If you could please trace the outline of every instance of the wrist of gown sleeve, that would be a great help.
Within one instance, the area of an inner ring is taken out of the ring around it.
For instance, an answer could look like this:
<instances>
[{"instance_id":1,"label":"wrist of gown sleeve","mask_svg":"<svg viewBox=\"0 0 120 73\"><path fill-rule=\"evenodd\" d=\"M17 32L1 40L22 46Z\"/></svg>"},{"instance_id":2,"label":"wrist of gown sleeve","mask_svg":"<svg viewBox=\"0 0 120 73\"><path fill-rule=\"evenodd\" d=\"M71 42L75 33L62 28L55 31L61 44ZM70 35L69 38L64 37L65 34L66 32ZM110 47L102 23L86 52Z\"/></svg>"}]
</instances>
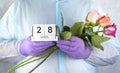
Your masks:
<instances>
[{"instance_id":1,"label":"wrist of gown sleeve","mask_svg":"<svg viewBox=\"0 0 120 73\"><path fill-rule=\"evenodd\" d=\"M5 41L0 41L0 50L1 48L0 53L0 61L3 62L15 62L21 59L22 56L20 55L18 51L18 47L19 41L15 40L3 40Z\"/></svg>"},{"instance_id":2,"label":"wrist of gown sleeve","mask_svg":"<svg viewBox=\"0 0 120 73\"><path fill-rule=\"evenodd\" d=\"M97 48L93 48L92 52L90 56L90 57L86 60L92 64L96 65L97 66L103 66L110 65L116 63L116 61L117 61L119 56L119 52L118 49L120 49L120 48L119 48L116 46L117 42L115 45L113 44L115 41L116 40L112 39L108 41L103 43L102 46L104 47L104 51L101 50Z\"/></svg>"}]
</instances>

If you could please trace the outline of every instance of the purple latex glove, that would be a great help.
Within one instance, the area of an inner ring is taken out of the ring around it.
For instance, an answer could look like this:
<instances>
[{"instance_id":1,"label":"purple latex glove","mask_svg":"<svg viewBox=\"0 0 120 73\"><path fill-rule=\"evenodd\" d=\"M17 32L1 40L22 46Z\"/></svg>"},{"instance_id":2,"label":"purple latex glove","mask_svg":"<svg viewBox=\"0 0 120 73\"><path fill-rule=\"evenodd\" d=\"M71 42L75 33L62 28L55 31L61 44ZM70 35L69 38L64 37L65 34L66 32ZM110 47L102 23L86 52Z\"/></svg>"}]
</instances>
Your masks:
<instances>
[{"instance_id":1,"label":"purple latex glove","mask_svg":"<svg viewBox=\"0 0 120 73\"><path fill-rule=\"evenodd\" d=\"M31 36L21 42L19 46L20 53L25 56L31 55L32 56L38 53L43 51L49 47L54 45L56 43L49 41L31 41Z\"/></svg>"},{"instance_id":2,"label":"purple latex glove","mask_svg":"<svg viewBox=\"0 0 120 73\"><path fill-rule=\"evenodd\" d=\"M76 58L81 59L85 59L89 57L91 53L91 50L89 45L85 45L83 40L77 37L73 36L68 40L60 40L57 42L57 46L64 52L71 56L72 57L78 59Z\"/></svg>"}]
</instances>

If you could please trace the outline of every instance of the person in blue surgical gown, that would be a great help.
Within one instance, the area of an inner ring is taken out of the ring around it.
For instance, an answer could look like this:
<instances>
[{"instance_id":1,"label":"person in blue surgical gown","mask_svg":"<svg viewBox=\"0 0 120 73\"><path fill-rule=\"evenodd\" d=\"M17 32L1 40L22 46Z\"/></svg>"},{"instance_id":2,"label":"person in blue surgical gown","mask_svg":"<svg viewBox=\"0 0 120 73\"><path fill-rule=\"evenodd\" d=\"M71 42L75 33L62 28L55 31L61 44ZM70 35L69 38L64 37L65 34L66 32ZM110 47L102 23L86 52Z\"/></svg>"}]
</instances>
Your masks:
<instances>
[{"instance_id":1,"label":"person in blue surgical gown","mask_svg":"<svg viewBox=\"0 0 120 73\"><path fill-rule=\"evenodd\" d=\"M80 21L85 21L87 13L92 9L95 9L102 13L104 13L90 0L15 0L15 1L10 7L3 17L0 22L0 61L6 62L6 61L10 62L14 62L16 63L22 59L26 57L22 56L19 50L19 46L20 42L28 37L32 34L32 28L31 30L32 24L56 24L57 22L56 20L59 15L57 17L57 10L58 10L62 13L64 20L64 24L68 26L72 26L73 23ZM106 42L102 43L103 47L104 47L104 51L94 48L91 52L90 56L86 59L76 59L69 56L67 54L60 51L59 50L59 54L57 53L58 51L57 51L50 56L41 66L36 69L33 73L97 73L97 66L103 66L110 65L116 62L117 59L119 55L119 51L120 47L118 44L119 42L115 39L117 38L112 38L112 39ZM20 68L15 71L15 73L27 73L35 66L40 62L38 61L32 63Z\"/></svg>"}]
</instances>

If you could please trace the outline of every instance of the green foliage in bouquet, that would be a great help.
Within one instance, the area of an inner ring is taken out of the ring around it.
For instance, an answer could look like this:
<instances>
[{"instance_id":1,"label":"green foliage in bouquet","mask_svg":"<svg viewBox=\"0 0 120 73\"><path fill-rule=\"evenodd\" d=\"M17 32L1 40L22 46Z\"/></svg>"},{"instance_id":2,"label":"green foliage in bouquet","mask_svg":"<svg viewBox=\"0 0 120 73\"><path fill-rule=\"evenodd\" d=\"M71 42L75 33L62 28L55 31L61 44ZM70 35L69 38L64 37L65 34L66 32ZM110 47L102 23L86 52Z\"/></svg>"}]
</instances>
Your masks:
<instances>
[{"instance_id":1,"label":"green foliage in bouquet","mask_svg":"<svg viewBox=\"0 0 120 73\"><path fill-rule=\"evenodd\" d=\"M76 36L82 38L85 42L86 44L90 44L92 48L92 46L93 46L99 49L104 50L104 49L101 44L101 43L106 41L110 39L109 37L106 37L102 35L98 35L99 31L94 32L93 30L95 29L93 28L99 25L93 26L92 27L91 23L87 22L86 23L82 22L76 22L71 28L67 26L64 27L64 29L61 34L61 39L62 37L65 41L66 40L70 39L71 36Z\"/></svg>"}]
</instances>

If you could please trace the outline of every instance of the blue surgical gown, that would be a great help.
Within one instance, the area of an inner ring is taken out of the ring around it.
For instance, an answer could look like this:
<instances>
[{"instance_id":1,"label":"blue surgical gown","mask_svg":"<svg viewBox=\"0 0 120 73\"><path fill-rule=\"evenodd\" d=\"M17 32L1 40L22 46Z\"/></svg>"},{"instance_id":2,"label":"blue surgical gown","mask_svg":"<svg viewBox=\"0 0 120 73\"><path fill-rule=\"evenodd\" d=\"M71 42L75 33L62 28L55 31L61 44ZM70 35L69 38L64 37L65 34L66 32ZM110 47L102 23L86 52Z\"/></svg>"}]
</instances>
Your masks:
<instances>
[{"instance_id":1,"label":"blue surgical gown","mask_svg":"<svg viewBox=\"0 0 120 73\"><path fill-rule=\"evenodd\" d=\"M25 39L32 34L32 24L55 24L56 22L56 5L59 5L56 3L59 3L60 8L60 12L62 13L64 20L64 24L68 26L72 26L73 23L80 21L85 21L87 13L88 13L90 9L95 9L104 14L91 0L16 0L10 7L3 17L0 22L0 60L3 61L13 61L17 62L22 59L20 58L26 58L22 56L21 56L19 52L19 43L23 40ZM36 69L33 73L97 73L97 66L104 66L109 65L115 63L119 55L119 50L120 48L119 43L116 38L112 38L112 39L106 42L102 43L103 46L105 50L103 51L93 47L94 48L89 58L87 59L74 59L70 57L64 53L58 51L52 54L41 66ZM17 71L16 69L16 73L26 73L29 71L41 61L37 61L35 62L20 68ZM59 52L60 54L57 53Z\"/></svg>"}]
</instances>

